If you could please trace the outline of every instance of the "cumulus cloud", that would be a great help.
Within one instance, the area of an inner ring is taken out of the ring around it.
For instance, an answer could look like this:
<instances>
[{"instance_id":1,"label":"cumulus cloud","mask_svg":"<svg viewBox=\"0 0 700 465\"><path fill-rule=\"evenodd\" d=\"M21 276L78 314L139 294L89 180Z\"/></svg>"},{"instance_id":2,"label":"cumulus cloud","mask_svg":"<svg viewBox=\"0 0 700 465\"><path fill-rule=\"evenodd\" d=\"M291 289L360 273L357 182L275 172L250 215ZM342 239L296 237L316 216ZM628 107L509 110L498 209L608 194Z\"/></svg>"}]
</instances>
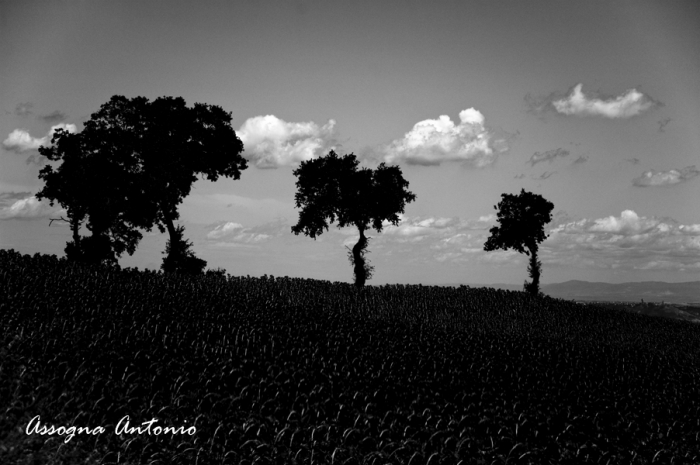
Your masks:
<instances>
[{"instance_id":1,"label":"cumulus cloud","mask_svg":"<svg viewBox=\"0 0 700 465\"><path fill-rule=\"evenodd\" d=\"M485 126L485 119L482 113L473 108L463 110L459 114L459 121L456 125L447 115L442 115L437 119L429 119L416 123L411 131L407 132L403 138L395 140L383 148L384 161L390 164L401 162L416 165L437 165L449 161L466 162L477 167L483 167L491 164L495 161L498 154L508 150L508 144L506 138L498 137Z\"/></svg>"},{"instance_id":2,"label":"cumulus cloud","mask_svg":"<svg viewBox=\"0 0 700 465\"><path fill-rule=\"evenodd\" d=\"M279 219L275 221L252 227L245 227L239 223L233 222L225 222L217 224L207 233L206 238L210 243L216 246L224 246L233 247L237 245L246 246L257 246L283 234L290 231L291 225L287 224L285 220Z\"/></svg>"},{"instance_id":3,"label":"cumulus cloud","mask_svg":"<svg viewBox=\"0 0 700 465\"><path fill-rule=\"evenodd\" d=\"M696 169L695 165L692 165L680 170L672 169L668 171L662 171L650 170L646 171L632 181L633 185L639 187L649 187L668 186L678 184L694 178L700 174L700 170Z\"/></svg>"},{"instance_id":4,"label":"cumulus cloud","mask_svg":"<svg viewBox=\"0 0 700 465\"><path fill-rule=\"evenodd\" d=\"M243 156L250 160L257 168L276 168L280 166L290 166L318 157L335 148L336 143L334 132L335 120L330 120L325 125L320 126L313 122L287 122L272 115L249 118L236 133L244 145Z\"/></svg>"},{"instance_id":5,"label":"cumulus cloud","mask_svg":"<svg viewBox=\"0 0 700 465\"><path fill-rule=\"evenodd\" d=\"M401 216L399 224L395 226L390 224L385 225L384 234L388 236L393 236L399 238L422 236L430 236L443 237L446 235L452 237L460 234L466 231L481 230L485 230L491 227L496 221L496 214L490 214L488 215L483 215L476 219L466 220L453 217L430 217L426 218Z\"/></svg>"},{"instance_id":6,"label":"cumulus cloud","mask_svg":"<svg viewBox=\"0 0 700 465\"><path fill-rule=\"evenodd\" d=\"M38 149L43 143L44 138L34 138L25 129L14 129L3 142L3 147L8 150L20 153L25 151Z\"/></svg>"},{"instance_id":7,"label":"cumulus cloud","mask_svg":"<svg viewBox=\"0 0 700 465\"><path fill-rule=\"evenodd\" d=\"M613 119L620 118L630 118L650 109L662 106L661 102L657 101L633 88L627 90L619 96L607 96L593 97L585 95L582 90L582 84L578 83L565 94L554 92L546 96L534 96L528 93L525 97L525 102L528 108L528 113L534 114L541 117L548 112L563 115L594 116L600 116Z\"/></svg>"},{"instance_id":8,"label":"cumulus cloud","mask_svg":"<svg viewBox=\"0 0 700 465\"><path fill-rule=\"evenodd\" d=\"M600 232L610 232L614 233L633 232L637 233L649 231L660 223L651 219L641 218L632 210L626 210L621 213L620 217L610 216L605 218L593 220L593 224L588 229L589 231Z\"/></svg>"},{"instance_id":9,"label":"cumulus cloud","mask_svg":"<svg viewBox=\"0 0 700 465\"><path fill-rule=\"evenodd\" d=\"M681 271L700 270L700 224L681 224L670 218L645 217L632 210L624 210L619 214L587 219L574 218L561 211L555 212L553 220L545 229L549 236L540 246L540 259L543 263L545 276L556 266L584 267L589 269L662 270ZM440 263L451 265L473 264L477 266L519 268L525 275L528 257L511 250L486 252L482 249L490 233L489 229L497 224L496 215L492 213L467 219L456 217L414 217L401 215L399 225L385 224L383 233L369 233L372 258L399 259L419 263ZM281 220L249 228L232 221L212 225L206 240L212 247L269 250L280 245L279 240L309 242L290 233L290 225ZM343 245L352 246L358 241L357 229L350 228L332 228L323 235L325 239L332 242L341 252Z\"/></svg>"},{"instance_id":10,"label":"cumulus cloud","mask_svg":"<svg viewBox=\"0 0 700 465\"><path fill-rule=\"evenodd\" d=\"M41 202L32 195L28 195L28 193L2 193L0 196L0 219L4 220L13 219L22 219L45 218L51 216L60 216L65 214L65 210L57 206L51 207L47 201Z\"/></svg>"},{"instance_id":11,"label":"cumulus cloud","mask_svg":"<svg viewBox=\"0 0 700 465\"><path fill-rule=\"evenodd\" d=\"M637 165L641 163L641 162L638 158L634 157L636 158L626 159L624 160L627 161L633 164L633 165Z\"/></svg>"},{"instance_id":12,"label":"cumulus cloud","mask_svg":"<svg viewBox=\"0 0 700 465\"><path fill-rule=\"evenodd\" d=\"M575 159L572 163L572 165L582 164L587 162L589 158L588 156L580 155L579 157Z\"/></svg>"},{"instance_id":13,"label":"cumulus cloud","mask_svg":"<svg viewBox=\"0 0 700 465\"><path fill-rule=\"evenodd\" d=\"M43 145L49 145L54 134L57 129L63 129L74 134L77 130L76 125L63 123L52 126L48 133L44 137L38 138L32 137L26 129L14 129L2 143L3 147L8 150L17 153L21 153L37 149Z\"/></svg>"},{"instance_id":14,"label":"cumulus cloud","mask_svg":"<svg viewBox=\"0 0 700 465\"><path fill-rule=\"evenodd\" d=\"M405 258L410 261L427 263L436 262L461 263L466 262L474 263L493 262L500 266L510 266L519 263L519 258L507 253L493 252L489 254L482 249L489 234L489 230L496 222L496 214L489 214L469 219L454 217L410 217L402 214L398 225L385 224L382 234L368 234L371 239L370 246L373 256L377 258L381 255ZM342 238L338 245L353 246L359 237L355 228L347 228L347 230L331 230L331 234ZM502 255L510 258L503 259Z\"/></svg>"},{"instance_id":15,"label":"cumulus cloud","mask_svg":"<svg viewBox=\"0 0 700 465\"><path fill-rule=\"evenodd\" d=\"M250 243L256 243L264 241L270 238L270 235L266 234L252 232L250 228L245 228L240 224L233 222L228 222L219 226L218 226L207 234L207 239L219 239L226 238L232 241Z\"/></svg>"},{"instance_id":16,"label":"cumulus cloud","mask_svg":"<svg viewBox=\"0 0 700 465\"><path fill-rule=\"evenodd\" d=\"M618 216L610 216L597 219L565 220L549 229L550 238L542 244L542 261L561 264L577 265L584 264L596 268L636 269L641 270L652 269L662 262L668 269L681 270L696 267L700 264L700 224L684 225L667 218L644 217L631 210L625 210Z\"/></svg>"},{"instance_id":17,"label":"cumulus cloud","mask_svg":"<svg viewBox=\"0 0 700 465\"><path fill-rule=\"evenodd\" d=\"M657 102L635 89L630 89L621 95L616 97L612 97L605 100L598 98L591 98L582 93L582 84L578 83L571 91L567 97L562 99L553 101L552 104L557 112L567 115L594 116L601 116L609 118L628 118L639 114L660 104Z\"/></svg>"},{"instance_id":18,"label":"cumulus cloud","mask_svg":"<svg viewBox=\"0 0 700 465\"><path fill-rule=\"evenodd\" d=\"M544 152L535 152L531 157L526 163L531 163L531 167L538 163L546 161L551 163L553 161L557 158L561 157L565 157L571 154L569 151L562 148L558 148Z\"/></svg>"},{"instance_id":19,"label":"cumulus cloud","mask_svg":"<svg viewBox=\"0 0 700 465\"><path fill-rule=\"evenodd\" d=\"M617 215L588 219L575 219L562 212L554 214L552 222L545 228L549 236L540 246L540 257L546 274L547 267L560 265L598 269L644 270L665 269L680 271L700 268L700 224L683 225L669 218L644 217L631 210L626 210ZM527 257L512 251L483 252L483 245L490 233L488 229L497 224L495 215L491 214L475 219L403 217L399 225L387 227L384 234L375 235L373 245L389 245L395 255L409 254L417 260L459 264L470 263L504 267L526 267Z\"/></svg>"}]
</instances>

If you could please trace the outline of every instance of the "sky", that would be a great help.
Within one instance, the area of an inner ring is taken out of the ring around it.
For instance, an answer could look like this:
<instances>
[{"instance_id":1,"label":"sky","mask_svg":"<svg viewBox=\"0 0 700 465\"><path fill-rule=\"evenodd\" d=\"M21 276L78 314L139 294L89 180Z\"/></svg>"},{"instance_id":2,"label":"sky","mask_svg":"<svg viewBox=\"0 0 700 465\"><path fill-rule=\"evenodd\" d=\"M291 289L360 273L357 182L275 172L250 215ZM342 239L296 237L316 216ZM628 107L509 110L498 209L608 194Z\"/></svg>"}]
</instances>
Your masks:
<instances>
[{"instance_id":1,"label":"sky","mask_svg":"<svg viewBox=\"0 0 700 465\"><path fill-rule=\"evenodd\" d=\"M535 192L554 204L553 219L545 228L549 236L540 246L543 285L575 279L607 282L700 280L700 1L569 1L250 1L0 0L0 248L61 256L71 233L66 223L49 221L66 213L33 196L44 186L37 173L49 162L37 152L57 127L76 131L114 95L138 97L182 96L189 106L197 102L220 106L229 113L249 164L239 180L197 181L179 208L180 220L197 256L233 275L276 275L353 282L347 251L359 238L356 228L333 225L316 239L290 232L298 218L294 170L304 160L320 157L333 150L342 155L354 152L363 167L375 168L381 162L399 166L417 200L407 205L398 225L370 232L369 259L375 274L368 284L448 284L523 283L527 277L527 257L514 251L483 251L490 228L497 225L494 207L504 193ZM159 269L168 236L155 229L145 234L134 255L120 258L121 266Z\"/></svg>"}]
</instances>

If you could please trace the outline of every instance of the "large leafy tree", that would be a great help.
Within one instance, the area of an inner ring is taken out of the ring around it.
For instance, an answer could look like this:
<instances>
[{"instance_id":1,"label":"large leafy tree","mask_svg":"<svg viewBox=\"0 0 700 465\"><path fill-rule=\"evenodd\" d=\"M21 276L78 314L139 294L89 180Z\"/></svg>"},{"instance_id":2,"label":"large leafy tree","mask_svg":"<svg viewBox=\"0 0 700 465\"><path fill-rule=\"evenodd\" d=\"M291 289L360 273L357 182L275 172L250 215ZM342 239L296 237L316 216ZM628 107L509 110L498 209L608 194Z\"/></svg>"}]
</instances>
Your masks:
<instances>
[{"instance_id":1,"label":"large leafy tree","mask_svg":"<svg viewBox=\"0 0 700 465\"><path fill-rule=\"evenodd\" d=\"M184 266L185 262L193 265L194 254L189 250L190 244L183 237L183 227L176 228L175 222L179 217L178 206L190 192L193 184L200 176L214 182L221 176L239 179L242 170L247 169L247 161L242 157L243 145L231 126L231 115L218 106L196 103L190 108L181 97L161 97L151 102L143 97L128 99L122 96L114 96L93 115L81 133L84 158L97 159L107 167L107 172L121 188L115 208L129 224L149 230L155 225L163 233L167 230L170 237L161 269L167 272L188 272L201 266ZM57 142L59 147L64 133Z\"/></svg>"},{"instance_id":2,"label":"large leafy tree","mask_svg":"<svg viewBox=\"0 0 700 465\"><path fill-rule=\"evenodd\" d=\"M382 232L384 220L397 226L400 220L398 214L403 213L406 204L415 200L416 196L407 190L409 183L404 179L400 168L396 166L388 166L382 163L374 170L367 168L358 169L359 162L353 153L341 157L331 150L327 156L305 161L293 172L297 179L296 207L301 209L298 223L290 229L297 235L302 233L314 239L336 221L339 227L356 226L361 236L349 254L354 268L355 284L358 288L362 288L371 275L372 268L368 265L364 257L369 239L364 232L372 228L378 232Z\"/></svg>"},{"instance_id":3,"label":"large leafy tree","mask_svg":"<svg viewBox=\"0 0 700 465\"><path fill-rule=\"evenodd\" d=\"M532 282L525 282L525 291L535 295L539 295L539 284L541 273L541 263L537 257L539 244L543 242L548 236L544 233L544 226L552 220L551 213L555 205L541 196L522 189L520 194L502 194L502 200L494 207L497 211L497 220L499 225L490 229L491 234L484 246L485 251L513 249L530 257L528 269Z\"/></svg>"},{"instance_id":4,"label":"large leafy tree","mask_svg":"<svg viewBox=\"0 0 700 465\"><path fill-rule=\"evenodd\" d=\"M82 262L116 264L119 257L126 251L132 255L142 235L136 228L148 226L148 221L136 211L129 208L128 199L133 198L139 187L124 169L111 161L109 157L102 156L91 149L84 134L74 134L64 130L57 130L53 137L51 146L40 147L39 152L52 161L63 161L56 169L49 164L40 171L39 177L45 181L45 187L35 195L39 199L48 199L52 207L56 201L66 210L67 218L60 218L70 223L73 238L64 249L69 260ZM79 231L84 223L92 236L81 237Z\"/></svg>"}]
</instances>

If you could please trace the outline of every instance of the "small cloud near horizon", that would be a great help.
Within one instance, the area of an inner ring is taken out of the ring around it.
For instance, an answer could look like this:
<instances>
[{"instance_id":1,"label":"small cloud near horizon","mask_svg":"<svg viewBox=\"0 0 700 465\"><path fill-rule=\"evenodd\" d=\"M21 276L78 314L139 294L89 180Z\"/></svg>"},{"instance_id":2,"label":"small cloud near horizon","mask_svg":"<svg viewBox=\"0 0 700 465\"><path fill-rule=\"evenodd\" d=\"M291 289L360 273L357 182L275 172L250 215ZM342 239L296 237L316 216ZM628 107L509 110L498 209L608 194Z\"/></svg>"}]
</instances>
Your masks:
<instances>
[{"instance_id":1,"label":"small cloud near horizon","mask_svg":"<svg viewBox=\"0 0 700 465\"><path fill-rule=\"evenodd\" d=\"M242 224L230 221L218 223L207 233L206 238L210 243L216 246L226 246L228 247L238 245L257 246L270 240L275 237L281 236L285 233L291 234L291 226L285 219L277 219L277 220L251 227L244 227Z\"/></svg>"},{"instance_id":2,"label":"small cloud near horizon","mask_svg":"<svg viewBox=\"0 0 700 465\"><path fill-rule=\"evenodd\" d=\"M695 165L691 165L680 170L672 169L668 171L662 171L650 170L646 171L632 181L633 185L637 187L652 187L676 185L694 178L700 174L700 170L696 169Z\"/></svg>"},{"instance_id":3,"label":"small cloud near horizon","mask_svg":"<svg viewBox=\"0 0 700 465\"><path fill-rule=\"evenodd\" d=\"M624 210L619 214L600 218L575 220L563 211L556 212L551 223L544 228L549 236L540 246L540 257L546 274L549 266L558 265L604 269L654 270L662 266L680 271L697 267L700 262L700 224L683 225L669 218L644 217L631 210ZM400 226L388 226L384 234L375 235L376 246L381 244L396 257L404 253L424 262L437 261L443 263L480 263L503 267L522 267L527 257L512 251L484 252L483 245L489 235L489 228L496 224L496 215L491 214L472 220L456 218L427 218L402 216Z\"/></svg>"},{"instance_id":4,"label":"small cloud near horizon","mask_svg":"<svg viewBox=\"0 0 700 465\"><path fill-rule=\"evenodd\" d=\"M623 210L619 216L609 216L605 218L573 220L567 217L562 218L549 228L549 237L542 245L542 254L541 259L543 263L579 266L583 265L603 269L649 270L658 269L661 265L679 271L695 267L700 263L700 224L683 225L669 218L644 217L631 210Z\"/></svg>"},{"instance_id":5,"label":"small cloud near horizon","mask_svg":"<svg viewBox=\"0 0 700 465\"><path fill-rule=\"evenodd\" d=\"M555 212L552 222L544 228L550 236L540 245L540 256L545 274L551 266L583 267L592 269L657 270L663 267L677 271L696 268L700 262L700 224L681 224L670 218L645 217L632 210L623 210L620 214L593 218L576 219L561 211ZM378 259L407 260L413 263L480 264L487 266L525 269L527 257L511 250L487 252L483 250L491 228L498 224L495 212L467 219L454 217L412 217L402 214L398 225L394 226L385 221L383 233L370 232L373 257ZM249 228L237 222L227 221L210 225L207 240L209 247L221 249L236 248L243 250L271 250L282 245L282 241L306 241L290 233L290 223L280 220ZM358 238L356 229L351 227L341 229L333 227L323 236L341 250L343 245L353 246Z\"/></svg>"}]
</instances>

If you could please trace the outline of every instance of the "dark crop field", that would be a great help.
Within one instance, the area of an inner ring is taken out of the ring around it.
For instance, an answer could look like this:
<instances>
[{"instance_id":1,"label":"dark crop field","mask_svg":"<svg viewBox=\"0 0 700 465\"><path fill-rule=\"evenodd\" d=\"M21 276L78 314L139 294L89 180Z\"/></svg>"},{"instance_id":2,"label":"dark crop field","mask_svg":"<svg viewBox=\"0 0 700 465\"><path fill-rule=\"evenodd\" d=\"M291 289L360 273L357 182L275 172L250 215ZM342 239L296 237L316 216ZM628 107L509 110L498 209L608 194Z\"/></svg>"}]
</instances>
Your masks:
<instances>
[{"instance_id":1,"label":"dark crop field","mask_svg":"<svg viewBox=\"0 0 700 465\"><path fill-rule=\"evenodd\" d=\"M492 289L413 286L370 286L359 292L349 284L302 279L207 276L187 277L132 270L78 267L51 257L0 251L0 464L518 464L700 464L700 327L694 324ZM28 424L38 415L44 432L38 427L27 434ZM69 439L69 428L83 428ZM126 415L132 429L123 428Z\"/></svg>"}]
</instances>

